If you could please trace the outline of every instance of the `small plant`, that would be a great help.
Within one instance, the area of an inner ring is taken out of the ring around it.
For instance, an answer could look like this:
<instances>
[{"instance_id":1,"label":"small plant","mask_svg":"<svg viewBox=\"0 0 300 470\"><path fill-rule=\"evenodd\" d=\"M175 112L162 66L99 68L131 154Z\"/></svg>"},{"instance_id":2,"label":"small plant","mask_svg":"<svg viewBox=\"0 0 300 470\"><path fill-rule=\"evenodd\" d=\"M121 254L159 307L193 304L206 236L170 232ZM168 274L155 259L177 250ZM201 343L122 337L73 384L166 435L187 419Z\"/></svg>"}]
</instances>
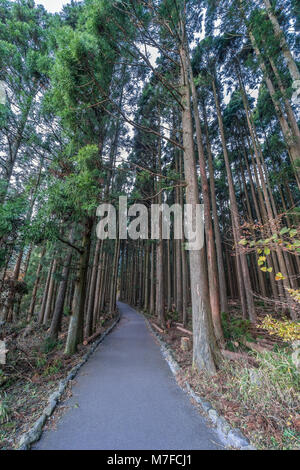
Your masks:
<instances>
[{"instance_id":1,"label":"small plant","mask_svg":"<svg viewBox=\"0 0 300 470\"><path fill-rule=\"evenodd\" d=\"M36 365L38 369L41 369L45 367L47 363L47 359L46 356L41 356L43 357L38 357L36 360Z\"/></svg>"},{"instance_id":2,"label":"small plant","mask_svg":"<svg viewBox=\"0 0 300 470\"><path fill-rule=\"evenodd\" d=\"M10 414L10 411L6 397L6 396L1 400L0 401L0 424L3 424L8 422Z\"/></svg>"},{"instance_id":3,"label":"small plant","mask_svg":"<svg viewBox=\"0 0 300 470\"><path fill-rule=\"evenodd\" d=\"M20 331L21 330L25 329L28 325L27 319L21 319L17 325L17 327Z\"/></svg>"},{"instance_id":4,"label":"small plant","mask_svg":"<svg viewBox=\"0 0 300 470\"><path fill-rule=\"evenodd\" d=\"M43 374L45 376L50 376L55 375L59 372L62 367L62 362L59 360L55 360L52 365L49 365L45 370Z\"/></svg>"},{"instance_id":5,"label":"small plant","mask_svg":"<svg viewBox=\"0 0 300 470\"><path fill-rule=\"evenodd\" d=\"M180 316L177 310L173 310L173 311L169 313L169 318L174 321L177 322L179 321L180 317Z\"/></svg>"},{"instance_id":6,"label":"small plant","mask_svg":"<svg viewBox=\"0 0 300 470\"><path fill-rule=\"evenodd\" d=\"M64 310L64 316L68 317L71 316L72 311L71 310L69 307L65 307Z\"/></svg>"},{"instance_id":7,"label":"small plant","mask_svg":"<svg viewBox=\"0 0 300 470\"><path fill-rule=\"evenodd\" d=\"M300 434L296 431L289 428L286 428L284 432L283 433L283 450L294 450L295 448L299 448L300 444Z\"/></svg>"},{"instance_id":8,"label":"small plant","mask_svg":"<svg viewBox=\"0 0 300 470\"><path fill-rule=\"evenodd\" d=\"M56 348L57 344L57 341L50 338L46 338L42 346L42 351L46 354L50 353L52 351Z\"/></svg>"},{"instance_id":9,"label":"small plant","mask_svg":"<svg viewBox=\"0 0 300 470\"><path fill-rule=\"evenodd\" d=\"M228 314L222 312L222 324L223 328L224 336L228 343L228 348L232 350L234 349L234 342L238 342L242 338L243 338L249 341L254 341L250 333L249 334L250 321L240 318L229 318Z\"/></svg>"},{"instance_id":10,"label":"small plant","mask_svg":"<svg viewBox=\"0 0 300 470\"><path fill-rule=\"evenodd\" d=\"M59 340L57 343L57 347L56 345L57 350L62 350L64 348L64 344L63 341Z\"/></svg>"}]
</instances>

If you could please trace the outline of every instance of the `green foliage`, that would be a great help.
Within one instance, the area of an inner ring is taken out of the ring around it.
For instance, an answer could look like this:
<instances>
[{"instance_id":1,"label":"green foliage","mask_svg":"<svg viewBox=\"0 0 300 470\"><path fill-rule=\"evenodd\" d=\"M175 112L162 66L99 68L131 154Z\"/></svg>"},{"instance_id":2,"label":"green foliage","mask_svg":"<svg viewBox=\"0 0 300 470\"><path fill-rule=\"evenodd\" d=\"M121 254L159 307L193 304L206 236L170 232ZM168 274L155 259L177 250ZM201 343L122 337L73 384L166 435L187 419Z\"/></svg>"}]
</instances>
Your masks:
<instances>
[{"instance_id":1,"label":"green foliage","mask_svg":"<svg viewBox=\"0 0 300 470\"><path fill-rule=\"evenodd\" d=\"M300 389L300 377L295 365L293 362L289 353L285 351L275 353L271 352L257 353L257 357L260 365L259 374L260 380L263 381L265 377L268 385L266 388L262 386L262 383L258 384L250 381L250 371L244 370L244 374L241 380L241 395L244 397L255 396L263 389L265 394L266 393L270 392L270 400L273 391L277 390L279 399L277 401L278 404L284 400L284 390L291 390L292 392L291 397L287 396L286 399L296 399L297 394Z\"/></svg>"},{"instance_id":2,"label":"green foliage","mask_svg":"<svg viewBox=\"0 0 300 470\"><path fill-rule=\"evenodd\" d=\"M71 307L65 306L64 309L64 316L69 317L71 316L72 312L70 308Z\"/></svg>"},{"instance_id":3,"label":"green foliage","mask_svg":"<svg viewBox=\"0 0 300 470\"><path fill-rule=\"evenodd\" d=\"M44 354L48 354L53 351L56 347L57 345L57 341L52 339L48 337L47 337L44 342L42 346L42 351Z\"/></svg>"},{"instance_id":4,"label":"green foliage","mask_svg":"<svg viewBox=\"0 0 300 470\"><path fill-rule=\"evenodd\" d=\"M41 356L43 357L38 357L36 360L36 366L38 369L42 369L46 366L47 362L47 357L45 356Z\"/></svg>"},{"instance_id":5,"label":"green foliage","mask_svg":"<svg viewBox=\"0 0 300 470\"><path fill-rule=\"evenodd\" d=\"M252 341L253 339L249 331L250 324L249 320L242 319L237 317L233 318L228 314L223 312L221 320L222 320L222 326L225 340L227 341L229 350L234 350L235 347L233 343L237 342L241 339L245 339L248 341Z\"/></svg>"},{"instance_id":6,"label":"green foliage","mask_svg":"<svg viewBox=\"0 0 300 470\"><path fill-rule=\"evenodd\" d=\"M27 203L25 197L21 195L8 200L5 204L0 206L0 237L2 237L8 233L12 233L16 231L20 226L24 220L24 214Z\"/></svg>"},{"instance_id":7,"label":"green foliage","mask_svg":"<svg viewBox=\"0 0 300 470\"><path fill-rule=\"evenodd\" d=\"M61 360L58 359L56 360L44 370L43 375L47 377L50 377L57 374L61 369L63 365Z\"/></svg>"}]
</instances>

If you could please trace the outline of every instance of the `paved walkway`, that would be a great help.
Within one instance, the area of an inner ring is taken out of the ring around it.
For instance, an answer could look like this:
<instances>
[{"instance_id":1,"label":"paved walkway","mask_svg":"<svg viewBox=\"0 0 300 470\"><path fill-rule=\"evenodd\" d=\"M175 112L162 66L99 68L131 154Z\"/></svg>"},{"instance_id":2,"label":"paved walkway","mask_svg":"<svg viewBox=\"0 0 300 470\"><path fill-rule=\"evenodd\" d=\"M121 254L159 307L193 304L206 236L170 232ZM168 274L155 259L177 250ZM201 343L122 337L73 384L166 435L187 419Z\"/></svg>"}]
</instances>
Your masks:
<instances>
[{"instance_id":1,"label":"paved walkway","mask_svg":"<svg viewBox=\"0 0 300 470\"><path fill-rule=\"evenodd\" d=\"M68 407L66 412L57 423L57 430L43 433L42 440L33 447L37 450L173 450L220 449L222 446L215 432L207 426L204 420L190 402L188 397L178 386L158 346L146 326L142 317L126 304L118 303L122 317L119 324L97 349L88 362L80 370L73 388L73 396L65 403Z\"/></svg>"}]
</instances>

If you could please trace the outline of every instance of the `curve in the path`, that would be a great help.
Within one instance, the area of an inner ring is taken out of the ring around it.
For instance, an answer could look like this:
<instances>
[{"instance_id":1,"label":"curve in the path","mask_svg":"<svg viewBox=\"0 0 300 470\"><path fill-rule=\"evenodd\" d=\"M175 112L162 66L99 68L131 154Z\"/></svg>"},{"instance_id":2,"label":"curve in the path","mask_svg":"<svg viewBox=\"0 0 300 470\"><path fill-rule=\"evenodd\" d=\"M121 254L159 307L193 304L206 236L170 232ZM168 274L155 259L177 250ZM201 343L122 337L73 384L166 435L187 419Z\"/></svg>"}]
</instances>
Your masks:
<instances>
[{"instance_id":1,"label":"curve in the path","mask_svg":"<svg viewBox=\"0 0 300 470\"><path fill-rule=\"evenodd\" d=\"M159 347L147 328L144 319L137 312L125 304L118 303L122 319L113 332L104 340L90 359L80 370L72 389L73 395L66 402L67 410L57 423L56 430L46 431L34 448L41 450L167 450L221 449L222 446L214 430L209 428L204 419L190 402L188 397L178 386L166 362L163 358Z\"/></svg>"}]
</instances>

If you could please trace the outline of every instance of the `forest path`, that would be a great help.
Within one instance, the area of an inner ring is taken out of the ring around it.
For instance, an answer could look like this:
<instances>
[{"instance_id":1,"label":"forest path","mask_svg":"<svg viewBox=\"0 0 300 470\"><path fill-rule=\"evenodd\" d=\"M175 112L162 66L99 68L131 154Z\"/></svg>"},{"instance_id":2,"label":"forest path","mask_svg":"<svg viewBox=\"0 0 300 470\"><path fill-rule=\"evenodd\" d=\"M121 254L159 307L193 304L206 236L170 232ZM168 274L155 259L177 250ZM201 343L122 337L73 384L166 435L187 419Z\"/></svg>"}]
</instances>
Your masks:
<instances>
[{"instance_id":1,"label":"forest path","mask_svg":"<svg viewBox=\"0 0 300 470\"><path fill-rule=\"evenodd\" d=\"M46 431L34 448L40 450L142 450L168 450L221 449L222 446L215 432L207 426L206 422L189 401L188 397L178 386L153 337L150 333L142 316L126 304L118 303L121 316L120 322L110 335L103 341L89 360L80 370L72 390L73 396L64 403L68 408L57 424L56 430Z\"/></svg>"}]
</instances>

